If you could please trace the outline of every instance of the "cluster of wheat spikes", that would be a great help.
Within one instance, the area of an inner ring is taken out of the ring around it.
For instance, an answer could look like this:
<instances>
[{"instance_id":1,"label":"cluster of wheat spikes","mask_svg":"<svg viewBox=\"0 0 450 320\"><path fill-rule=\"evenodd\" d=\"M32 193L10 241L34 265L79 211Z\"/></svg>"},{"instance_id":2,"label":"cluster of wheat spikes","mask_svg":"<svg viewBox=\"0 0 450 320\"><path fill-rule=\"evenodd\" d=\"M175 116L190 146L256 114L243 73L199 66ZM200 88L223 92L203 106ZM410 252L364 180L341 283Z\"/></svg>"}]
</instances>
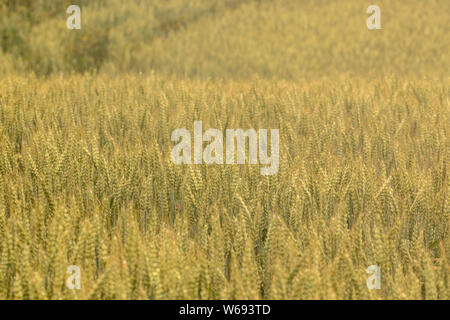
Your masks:
<instances>
[{"instance_id":1,"label":"cluster of wheat spikes","mask_svg":"<svg viewBox=\"0 0 450 320\"><path fill-rule=\"evenodd\" d=\"M371 82L356 79L340 82L294 83L257 80L251 83L167 80L154 76L130 76L112 79L100 76L73 76L44 80L7 77L0 80L0 299L312 299L450 299L449 180L449 89L447 82L408 81L388 79ZM280 128L280 170L276 176L261 176L258 165L174 165L171 160L170 132L178 127L192 129L194 120L202 120L204 128ZM81 290L68 290L66 268L75 264L81 268ZM366 268L377 264L381 270L381 290L368 290Z\"/></svg>"}]
</instances>

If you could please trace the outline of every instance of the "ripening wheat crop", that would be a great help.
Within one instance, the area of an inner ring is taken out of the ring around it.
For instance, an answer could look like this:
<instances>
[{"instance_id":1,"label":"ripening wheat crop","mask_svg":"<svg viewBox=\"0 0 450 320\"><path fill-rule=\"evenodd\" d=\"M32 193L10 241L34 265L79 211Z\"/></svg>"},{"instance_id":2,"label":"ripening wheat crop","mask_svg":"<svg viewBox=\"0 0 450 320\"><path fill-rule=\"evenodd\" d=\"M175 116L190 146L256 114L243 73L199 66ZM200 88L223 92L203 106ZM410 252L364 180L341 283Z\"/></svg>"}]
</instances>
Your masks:
<instances>
[{"instance_id":1,"label":"ripening wheat crop","mask_svg":"<svg viewBox=\"0 0 450 320\"><path fill-rule=\"evenodd\" d=\"M260 299L379 299L448 299L450 294L449 265L450 252L449 229L449 82L432 83L388 78L373 82L357 79L341 84L332 82L298 83L264 81L219 83L210 81L164 80L155 76L130 76L113 79L100 76L74 76L62 78L43 79L14 77L0 80L0 299L75 298L136 299ZM174 165L170 158L170 132L176 128L192 128L193 120L202 119L206 128L280 128L280 168L277 175L261 176L257 165ZM377 264L382 270L382 289L369 291L366 286L366 267ZM81 269L81 290L69 290L66 286L66 267L77 264Z\"/></svg>"},{"instance_id":2,"label":"ripening wheat crop","mask_svg":"<svg viewBox=\"0 0 450 320\"><path fill-rule=\"evenodd\" d=\"M0 0L0 299L450 299L450 185L449 172L450 131L449 40L450 0L377 0L382 16L382 30L368 30L366 9L372 1L352 0L158 0L75 0L81 7L82 29L67 30L66 0ZM261 176L259 164L226 165L175 165L171 158L171 132L182 127L192 132L194 121L202 121L204 129L279 129L279 169L276 175ZM381 269L381 290L368 290L366 268L376 265ZM81 288L72 290L67 285L71 265L79 267Z\"/></svg>"}]
</instances>

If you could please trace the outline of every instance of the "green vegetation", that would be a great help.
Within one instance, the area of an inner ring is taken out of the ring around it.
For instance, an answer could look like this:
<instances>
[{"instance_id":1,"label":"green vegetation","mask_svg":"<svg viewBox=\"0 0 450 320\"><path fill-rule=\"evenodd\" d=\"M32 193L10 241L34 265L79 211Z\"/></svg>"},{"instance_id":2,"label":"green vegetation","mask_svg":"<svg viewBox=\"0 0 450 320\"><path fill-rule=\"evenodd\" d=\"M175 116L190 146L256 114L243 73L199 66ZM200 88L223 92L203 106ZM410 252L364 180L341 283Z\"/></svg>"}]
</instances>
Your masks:
<instances>
[{"instance_id":1,"label":"green vegetation","mask_svg":"<svg viewBox=\"0 0 450 320\"><path fill-rule=\"evenodd\" d=\"M396 75L446 77L449 71L449 59L448 22L450 18L450 2L446 0L422 1L381 0L376 3L382 8L382 31L369 31L365 25L367 4L361 1L313 0L296 1L292 0L195 0L143 1L102 0L76 1L82 7L82 29L77 31L66 29L66 2L50 0L13 0L0 13L0 41L3 52L2 60L11 61L3 67L26 73L32 71L39 75L71 71L82 72L92 69L118 75L131 72L156 72L163 75L203 78L228 78L245 80L255 77L292 80L355 75L370 76Z\"/></svg>"}]
</instances>

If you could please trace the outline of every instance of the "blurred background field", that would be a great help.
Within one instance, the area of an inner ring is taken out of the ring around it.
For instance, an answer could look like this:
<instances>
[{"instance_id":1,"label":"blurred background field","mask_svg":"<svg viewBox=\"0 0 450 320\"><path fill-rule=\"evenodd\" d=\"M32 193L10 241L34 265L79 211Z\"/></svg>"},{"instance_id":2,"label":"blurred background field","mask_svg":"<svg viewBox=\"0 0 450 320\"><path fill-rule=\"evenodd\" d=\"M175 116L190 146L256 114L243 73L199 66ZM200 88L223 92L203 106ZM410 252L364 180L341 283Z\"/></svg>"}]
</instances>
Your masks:
<instances>
[{"instance_id":1,"label":"blurred background field","mask_svg":"<svg viewBox=\"0 0 450 320\"><path fill-rule=\"evenodd\" d=\"M66 9L70 2L49 0L1 0L0 25L1 71L35 72L38 76L62 72L81 72L93 70L110 74L137 72L153 72L180 77L247 79L255 77L291 80L356 75L378 76L385 74L438 77L449 76L449 36L450 2L446 0L376 1L382 12L382 30L371 31L366 28L366 9L372 2L357 0L334 1L329 0L191 0L146 1L94 0L73 2L82 7L82 30L70 30L66 28Z\"/></svg>"}]
</instances>

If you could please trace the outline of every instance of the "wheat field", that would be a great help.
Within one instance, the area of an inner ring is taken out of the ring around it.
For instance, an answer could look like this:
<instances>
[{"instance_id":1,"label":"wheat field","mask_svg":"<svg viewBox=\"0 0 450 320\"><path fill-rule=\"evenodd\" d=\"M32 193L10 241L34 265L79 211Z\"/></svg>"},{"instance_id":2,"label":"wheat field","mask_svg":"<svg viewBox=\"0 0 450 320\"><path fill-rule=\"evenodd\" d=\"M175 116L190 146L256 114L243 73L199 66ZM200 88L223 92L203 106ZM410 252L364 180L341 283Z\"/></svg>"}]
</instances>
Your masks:
<instances>
[{"instance_id":1,"label":"wheat field","mask_svg":"<svg viewBox=\"0 0 450 320\"><path fill-rule=\"evenodd\" d=\"M450 148L449 1L379 1L383 16L383 30L370 32L365 25L365 1L304 0L194 1L80 1L84 22L81 30L65 30L66 1L0 1L0 274L0 299L450 299L450 203L449 154ZM276 128L280 130L279 173L263 177L259 165L175 165L171 159L171 132L178 128L192 129L195 120L202 120L204 128ZM381 290L368 290L366 269L374 264L381 269ZM78 266L81 272L81 289L71 291L67 286L67 267Z\"/></svg>"}]
</instances>

